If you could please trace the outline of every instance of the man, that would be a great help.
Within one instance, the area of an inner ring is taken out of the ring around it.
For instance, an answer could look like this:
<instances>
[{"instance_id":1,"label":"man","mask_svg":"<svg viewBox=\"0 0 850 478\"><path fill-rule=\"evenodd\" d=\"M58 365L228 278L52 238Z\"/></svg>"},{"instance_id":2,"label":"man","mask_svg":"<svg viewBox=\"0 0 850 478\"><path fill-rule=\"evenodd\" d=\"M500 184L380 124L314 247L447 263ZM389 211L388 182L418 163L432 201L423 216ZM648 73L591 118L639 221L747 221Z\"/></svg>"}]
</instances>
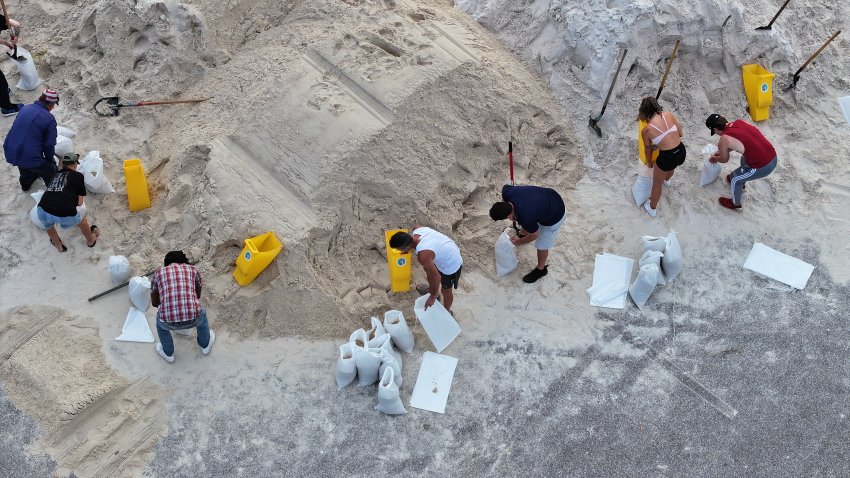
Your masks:
<instances>
[{"instance_id":1,"label":"man","mask_svg":"<svg viewBox=\"0 0 850 478\"><path fill-rule=\"evenodd\" d=\"M719 202L722 206L732 210L740 210L742 195L746 182L766 177L773 172L777 164L777 153L773 146L756 127L742 120L737 120L731 123L718 114L712 114L707 119L705 123L712 135L719 134L718 151L708 160L713 163L728 163L730 151L736 151L742 154L739 167L726 177L731 186L732 198L720 197Z\"/></svg>"},{"instance_id":2,"label":"man","mask_svg":"<svg viewBox=\"0 0 850 478\"><path fill-rule=\"evenodd\" d=\"M4 116L12 116L18 113L24 104L13 104L10 100L10 90L4 74L0 70L0 113ZM5 45L14 52L16 51L16 46L20 36L20 23L10 17L8 20L2 15L0 15L0 33L4 30L10 30L10 40L0 38L0 44ZM7 53L11 56L13 54Z\"/></svg>"},{"instance_id":3,"label":"man","mask_svg":"<svg viewBox=\"0 0 850 478\"><path fill-rule=\"evenodd\" d=\"M76 207L83 206L86 193L83 174L76 170L79 163L79 154L69 153L61 157L62 169L52 177L37 207L37 216L40 223L45 228L51 243L59 252L66 252L67 248L62 242L54 226L58 225L63 229L68 229L77 225L86 240L88 247L94 247L99 236L99 228L95 225L90 226L86 218L81 215Z\"/></svg>"},{"instance_id":4,"label":"man","mask_svg":"<svg viewBox=\"0 0 850 478\"><path fill-rule=\"evenodd\" d=\"M416 226L411 234L399 231L391 237L389 243L390 247L405 253L415 250L417 259L427 274L430 295L425 304L425 309L431 307L437 299L439 289L442 293L444 307L453 314L451 307L453 303L453 288L457 290L463 262L459 249L455 242L443 234L426 227Z\"/></svg>"},{"instance_id":5,"label":"man","mask_svg":"<svg viewBox=\"0 0 850 478\"><path fill-rule=\"evenodd\" d=\"M191 265L183 252L178 250L167 253L164 259L164 266L155 273L151 281L151 304L159 309L156 316L156 327L160 342L157 342L155 348L159 355L168 363L174 363L174 348L171 330L180 331L197 327L197 341L203 355L207 355L211 352L215 339L214 331L209 328L206 310L200 304L202 283L199 271Z\"/></svg>"},{"instance_id":6,"label":"man","mask_svg":"<svg viewBox=\"0 0 850 478\"><path fill-rule=\"evenodd\" d=\"M54 158L57 135L57 123L51 112L59 101L59 94L55 91L47 88L36 102L24 106L16 118L3 143L6 162L18 167L20 174L20 184L23 191L28 191L37 178L41 177L45 184L49 184L50 180L57 170Z\"/></svg>"},{"instance_id":7,"label":"man","mask_svg":"<svg viewBox=\"0 0 850 478\"><path fill-rule=\"evenodd\" d=\"M509 219L520 224L519 237L511 238L511 242L515 245L519 245L534 242L537 249L537 266L522 278L525 283L533 283L548 274L548 267L546 263L549 251L554 244L559 230L566 217L565 205L560 195L552 189L533 186L520 186L504 185L502 189L502 197L503 201L493 204L489 212L491 219L495 221Z\"/></svg>"}]
</instances>

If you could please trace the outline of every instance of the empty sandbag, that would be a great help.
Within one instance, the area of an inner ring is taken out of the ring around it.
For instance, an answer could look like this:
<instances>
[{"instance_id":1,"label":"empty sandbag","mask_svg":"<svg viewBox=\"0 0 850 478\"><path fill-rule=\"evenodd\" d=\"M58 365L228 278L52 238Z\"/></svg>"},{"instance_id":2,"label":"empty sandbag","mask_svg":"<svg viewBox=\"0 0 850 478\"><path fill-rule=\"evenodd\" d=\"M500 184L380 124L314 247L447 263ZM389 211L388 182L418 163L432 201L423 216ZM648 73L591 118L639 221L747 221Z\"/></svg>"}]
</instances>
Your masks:
<instances>
[{"instance_id":1,"label":"empty sandbag","mask_svg":"<svg viewBox=\"0 0 850 478\"><path fill-rule=\"evenodd\" d=\"M390 367L393 369L395 382L398 387L401 387L402 384L401 365L392 354L387 351L387 349L380 349L381 358L380 375L383 376L386 367Z\"/></svg>"},{"instance_id":2,"label":"empty sandbag","mask_svg":"<svg viewBox=\"0 0 850 478\"><path fill-rule=\"evenodd\" d=\"M722 165L719 163L711 163L709 160L714 153L718 151L717 145L712 144L707 144L702 150L702 152L706 157L705 161L702 167L699 182L700 187L705 186L717 179L722 169Z\"/></svg>"},{"instance_id":3,"label":"empty sandbag","mask_svg":"<svg viewBox=\"0 0 850 478\"><path fill-rule=\"evenodd\" d=\"M659 271L661 268L661 261L664 254L658 251L646 250L639 260L639 267L649 264L654 264L659 267ZM657 281L657 285L662 286L666 284L666 281L663 273L659 272Z\"/></svg>"},{"instance_id":4,"label":"empty sandbag","mask_svg":"<svg viewBox=\"0 0 850 478\"><path fill-rule=\"evenodd\" d=\"M19 45L17 48L17 56L23 58L20 60L12 59L16 66L20 75L20 79L16 86L20 90L30 91L35 89L42 84L42 80L40 79L34 62L30 53L25 49Z\"/></svg>"},{"instance_id":5,"label":"empty sandbag","mask_svg":"<svg viewBox=\"0 0 850 478\"><path fill-rule=\"evenodd\" d=\"M666 244L665 250L661 262L661 266L668 281L671 281L679 275L683 267L683 254L680 244L674 231L671 230L665 240Z\"/></svg>"},{"instance_id":6,"label":"empty sandbag","mask_svg":"<svg viewBox=\"0 0 850 478\"><path fill-rule=\"evenodd\" d=\"M365 347L360 347L352 342L352 351L357 372L359 386L368 386L378 381L381 360L380 349L372 349Z\"/></svg>"},{"instance_id":7,"label":"empty sandbag","mask_svg":"<svg viewBox=\"0 0 850 478\"><path fill-rule=\"evenodd\" d=\"M35 205L30 209L29 216L34 225L40 229L46 230L42 223L38 218L37 209L38 203L40 202L41 198L44 193L44 189L30 194L35 201Z\"/></svg>"},{"instance_id":8,"label":"empty sandbag","mask_svg":"<svg viewBox=\"0 0 850 478\"><path fill-rule=\"evenodd\" d=\"M128 287L129 297L135 308L143 312L148 310L150 303L150 298L151 282L147 277L141 276L137 276L130 279Z\"/></svg>"},{"instance_id":9,"label":"empty sandbag","mask_svg":"<svg viewBox=\"0 0 850 478\"><path fill-rule=\"evenodd\" d=\"M353 351L353 344L349 342L344 344L339 347L339 351L340 351L336 366L335 377L338 388L341 389L352 383L355 378L357 373Z\"/></svg>"},{"instance_id":10,"label":"empty sandbag","mask_svg":"<svg viewBox=\"0 0 850 478\"><path fill-rule=\"evenodd\" d=\"M631 285L629 289L629 294L637 306L642 309L655 289L657 282L657 276L661 270L654 264L648 264L641 267L635 280Z\"/></svg>"},{"instance_id":11,"label":"empty sandbag","mask_svg":"<svg viewBox=\"0 0 850 478\"><path fill-rule=\"evenodd\" d=\"M652 177L644 176L639 175L636 180L632 188L633 198L637 206L641 206L650 198L652 186Z\"/></svg>"},{"instance_id":12,"label":"empty sandbag","mask_svg":"<svg viewBox=\"0 0 850 478\"><path fill-rule=\"evenodd\" d=\"M108 269L113 282L116 284L121 284L127 281L131 275L131 268L128 259L124 256L117 255L119 256L110 256L108 260Z\"/></svg>"},{"instance_id":13,"label":"empty sandbag","mask_svg":"<svg viewBox=\"0 0 850 478\"><path fill-rule=\"evenodd\" d=\"M378 405L374 408L383 413L392 415L405 414L406 412L400 397L399 389L394 380L394 372L391 367L387 367L382 374L378 389Z\"/></svg>"},{"instance_id":14,"label":"empty sandbag","mask_svg":"<svg viewBox=\"0 0 850 478\"><path fill-rule=\"evenodd\" d=\"M414 346L414 337L407 324L401 311L395 310L385 311L383 324L385 329L391 337L394 344L401 350L406 353L412 353Z\"/></svg>"},{"instance_id":15,"label":"empty sandbag","mask_svg":"<svg viewBox=\"0 0 850 478\"><path fill-rule=\"evenodd\" d=\"M518 259L516 253L516 247L511 241L508 232L510 229L506 228L499 237L495 244L495 256L496 272L497 276L502 276L511 272L517 268L518 264Z\"/></svg>"},{"instance_id":16,"label":"empty sandbag","mask_svg":"<svg viewBox=\"0 0 850 478\"><path fill-rule=\"evenodd\" d=\"M74 152L74 145L72 139L64 136L60 134L61 135L57 135L57 141L55 147L55 154L61 158L66 154Z\"/></svg>"},{"instance_id":17,"label":"empty sandbag","mask_svg":"<svg viewBox=\"0 0 850 478\"><path fill-rule=\"evenodd\" d=\"M385 333L384 334L372 339L367 342L367 346L370 348L379 348L383 347L387 343L392 344L391 340L391 336Z\"/></svg>"},{"instance_id":18,"label":"empty sandbag","mask_svg":"<svg viewBox=\"0 0 850 478\"><path fill-rule=\"evenodd\" d=\"M65 137L69 138L73 138L75 137L77 133L73 130L67 127L61 126L57 126L57 135L65 136Z\"/></svg>"},{"instance_id":19,"label":"empty sandbag","mask_svg":"<svg viewBox=\"0 0 850 478\"><path fill-rule=\"evenodd\" d=\"M77 213L80 217L81 219L85 217L87 213L87 208L85 203L76 207L77 211Z\"/></svg>"},{"instance_id":20,"label":"empty sandbag","mask_svg":"<svg viewBox=\"0 0 850 478\"><path fill-rule=\"evenodd\" d=\"M646 236L641 236L644 251L653 251L664 252L667 243L666 238L662 237Z\"/></svg>"},{"instance_id":21,"label":"empty sandbag","mask_svg":"<svg viewBox=\"0 0 850 478\"><path fill-rule=\"evenodd\" d=\"M111 183L104 173L103 161L100 156L98 151L90 151L83 159L78 166L77 171L83 173L85 184L87 190L94 193L114 193L114 189Z\"/></svg>"}]
</instances>

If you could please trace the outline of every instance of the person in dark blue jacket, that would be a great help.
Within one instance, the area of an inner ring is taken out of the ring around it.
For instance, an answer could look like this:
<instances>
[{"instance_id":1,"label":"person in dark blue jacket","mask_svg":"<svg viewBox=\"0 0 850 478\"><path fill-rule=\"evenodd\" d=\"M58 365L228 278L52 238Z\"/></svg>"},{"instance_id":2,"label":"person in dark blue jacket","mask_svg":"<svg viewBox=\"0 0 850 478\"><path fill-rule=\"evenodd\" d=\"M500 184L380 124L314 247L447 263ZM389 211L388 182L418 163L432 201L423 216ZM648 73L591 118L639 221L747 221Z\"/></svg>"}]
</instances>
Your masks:
<instances>
[{"instance_id":1,"label":"person in dark blue jacket","mask_svg":"<svg viewBox=\"0 0 850 478\"><path fill-rule=\"evenodd\" d=\"M38 100L31 104L25 105L20 111L6 137L3 145L6 162L18 167L20 174L20 183L23 191L28 191L37 178L41 177L46 185L50 183L50 179L58 170L54 157L57 138L57 123L51 111L59 101L59 94L55 91L47 88Z\"/></svg>"}]
</instances>

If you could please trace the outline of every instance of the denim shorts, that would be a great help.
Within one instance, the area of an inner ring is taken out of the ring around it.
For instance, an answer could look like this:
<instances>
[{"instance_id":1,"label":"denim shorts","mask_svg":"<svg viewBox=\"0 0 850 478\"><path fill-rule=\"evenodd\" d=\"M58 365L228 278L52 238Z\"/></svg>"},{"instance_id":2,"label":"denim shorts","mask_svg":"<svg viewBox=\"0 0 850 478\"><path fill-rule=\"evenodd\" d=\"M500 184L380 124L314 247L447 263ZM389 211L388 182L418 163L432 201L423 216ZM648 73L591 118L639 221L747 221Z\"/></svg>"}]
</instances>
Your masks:
<instances>
[{"instance_id":1,"label":"denim shorts","mask_svg":"<svg viewBox=\"0 0 850 478\"><path fill-rule=\"evenodd\" d=\"M535 242L536 249L541 250L548 250L553 247L559 230L566 218L566 212L563 217L555 224L550 226L539 225L539 235Z\"/></svg>"},{"instance_id":2,"label":"denim shorts","mask_svg":"<svg viewBox=\"0 0 850 478\"><path fill-rule=\"evenodd\" d=\"M44 228L44 229L48 229L57 224L61 229L68 229L78 225L81 222L82 218L79 213L74 216L63 217L55 216L46 212L39 206L37 209L37 215L39 220Z\"/></svg>"}]
</instances>

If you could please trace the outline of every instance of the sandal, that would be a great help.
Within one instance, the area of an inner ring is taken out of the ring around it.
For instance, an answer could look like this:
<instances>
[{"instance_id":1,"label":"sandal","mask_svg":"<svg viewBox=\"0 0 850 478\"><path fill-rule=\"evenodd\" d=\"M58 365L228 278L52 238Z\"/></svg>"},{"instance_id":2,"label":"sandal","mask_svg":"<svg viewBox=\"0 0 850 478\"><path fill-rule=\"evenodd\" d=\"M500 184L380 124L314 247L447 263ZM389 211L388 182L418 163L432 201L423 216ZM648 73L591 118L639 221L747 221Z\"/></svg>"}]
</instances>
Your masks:
<instances>
[{"instance_id":1,"label":"sandal","mask_svg":"<svg viewBox=\"0 0 850 478\"><path fill-rule=\"evenodd\" d=\"M67 247L61 242L61 238L60 240L60 244L62 247L62 251L60 252L67 252ZM50 242L54 247L56 247L56 246L51 237Z\"/></svg>"},{"instance_id":2,"label":"sandal","mask_svg":"<svg viewBox=\"0 0 850 478\"><path fill-rule=\"evenodd\" d=\"M90 230L95 239L93 243L89 245L87 244L88 247L91 248L95 246L97 242L97 239L99 236L99 228L95 225L90 225ZM96 230L98 231L96 234L95 231Z\"/></svg>"}]
</instances>

